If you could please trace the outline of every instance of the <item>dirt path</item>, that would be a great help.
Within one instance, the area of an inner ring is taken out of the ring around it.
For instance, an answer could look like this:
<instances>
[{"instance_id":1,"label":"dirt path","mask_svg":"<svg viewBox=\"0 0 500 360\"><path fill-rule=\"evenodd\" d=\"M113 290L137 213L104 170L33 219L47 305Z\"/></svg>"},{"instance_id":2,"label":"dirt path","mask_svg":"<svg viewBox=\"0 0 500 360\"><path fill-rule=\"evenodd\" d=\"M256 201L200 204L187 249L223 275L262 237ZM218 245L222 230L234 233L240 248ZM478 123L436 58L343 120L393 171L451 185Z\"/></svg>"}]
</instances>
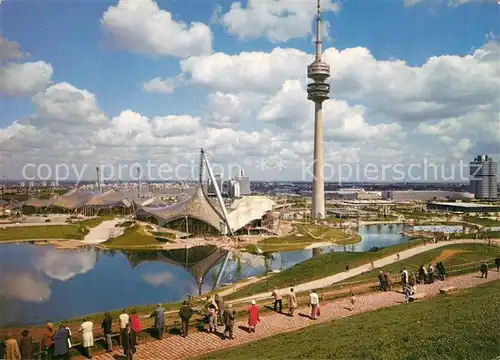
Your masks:
<instances>
[{"instance_id":1,"label":"dirt path","mask_svg":"<svg viewBox=\"0 0 500 360\"><path fill-rule=\"evenodd\" d=\"M444 261L453 256L462 253L467 252L469 251L461 250L443 250L440 255L430 262L431 263L436 263Z\"/></svg>"},{"instance_id":2,"label":"dirt path","mask_svg":"<svg viewBox=\"0 0 500 360\"><path fill-rule=\"evenodd\" d=\"M293 317L280 314L275 314L263 317L261 323L257 326L257 333L251 334L246 331L246 321L238 321L235 325L235 340L223 340L218 335L201 332L192 333L186 339L179 336L171 336L159 341L154 341L138 346L137 352L133 359L138 360L171 360L190 359L214 351L247 343L285 332L295 331L318 323L322 323L358 314L404 303L404 296L397 292L379 292L358 296L353 312L349 310L349 299L342 299L331 302L322 302L321 307L321 315L315 322L307 317L309 312L309 308L300 308L297 315ZM425 299L436 296L443 287L453 286L459 289L465 289L489 282L499 280L500 276L492 272L488 279L482 279L473 274L449 279L445 281L419 287L421 296ZM94 356L94 360L112 360L121 354L118 350L113 353Z\"/></svg>"},{"instance_id":3,"label":"dirt path","mask_svg":"<svg viewBox=\"0 0 500 360\"><path fill-rule=\"evenodd\" d=\"M84 238L83 243L88 244L99 244L107 241L110 237L114 237L119 235L123 233L123 229L118 228L115 226L125 220L117 217L116 219L104 221L95 227L90 228L89 232Z\"/></svg>"}]
</instances>

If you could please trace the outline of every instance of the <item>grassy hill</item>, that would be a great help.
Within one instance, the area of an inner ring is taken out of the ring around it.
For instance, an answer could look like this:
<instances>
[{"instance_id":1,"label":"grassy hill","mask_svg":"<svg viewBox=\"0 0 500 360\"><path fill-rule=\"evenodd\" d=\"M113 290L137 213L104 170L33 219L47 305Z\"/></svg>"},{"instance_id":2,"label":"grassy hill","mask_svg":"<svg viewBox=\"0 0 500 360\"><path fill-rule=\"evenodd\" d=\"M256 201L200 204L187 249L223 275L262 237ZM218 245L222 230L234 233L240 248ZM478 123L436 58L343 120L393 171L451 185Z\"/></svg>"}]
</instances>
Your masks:
<instances>
[{"instance_id":1,"label":"grassy hill","mask_svg":"<svg viewBox=\"0 0 500 360\"><path fill-rule=\"evenodd\" d=\"M206 360L218 359L233 360L330 359L399 360L491 360L500 355L500 340L499 333L500 315L499 306L500 282L496 281L476 288L468 289L452 295L443 295L427 301L388 308L309 327L303 330L276 336L231 349L217 352L200 358Z\"/></svg>"}]
</instances>

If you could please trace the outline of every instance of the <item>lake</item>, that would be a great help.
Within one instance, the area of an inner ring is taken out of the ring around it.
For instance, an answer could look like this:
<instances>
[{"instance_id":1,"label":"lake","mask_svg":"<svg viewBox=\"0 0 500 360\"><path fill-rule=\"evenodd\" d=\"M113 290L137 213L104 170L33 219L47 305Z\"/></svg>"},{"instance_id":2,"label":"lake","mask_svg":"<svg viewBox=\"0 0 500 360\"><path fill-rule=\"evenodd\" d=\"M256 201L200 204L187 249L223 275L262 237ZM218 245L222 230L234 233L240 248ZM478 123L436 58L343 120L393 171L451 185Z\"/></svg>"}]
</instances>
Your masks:
<instances>
[{"instance_id":1,"label":"lake","mask_svg":"<svg viewBox=\"0 0 500 360\"><path fill-rule=\"evenodd\" d=\"M29 325L38 324L48 321L58 321L87 314L140 305L182 300L189 294L197 295L201 292L210 291L221 270L220 284L233 283L238 278L246 278L263 274L267 265L270 270L282 270L325 252L338 251L368 251L374 247L380 248L407 242L407 238L400 234L403 226L395 224L360 226L359 231L362 239L359 243L343 246L330 246L322 248L276 253L268 261L261 256L244 253L231 253L209 246L167 251L138 251L131 252L106 250L90 247L74 250L62 250L46 245L33 245L28 243L0 245L0 326Z\"/></svg>"}]
</instances>

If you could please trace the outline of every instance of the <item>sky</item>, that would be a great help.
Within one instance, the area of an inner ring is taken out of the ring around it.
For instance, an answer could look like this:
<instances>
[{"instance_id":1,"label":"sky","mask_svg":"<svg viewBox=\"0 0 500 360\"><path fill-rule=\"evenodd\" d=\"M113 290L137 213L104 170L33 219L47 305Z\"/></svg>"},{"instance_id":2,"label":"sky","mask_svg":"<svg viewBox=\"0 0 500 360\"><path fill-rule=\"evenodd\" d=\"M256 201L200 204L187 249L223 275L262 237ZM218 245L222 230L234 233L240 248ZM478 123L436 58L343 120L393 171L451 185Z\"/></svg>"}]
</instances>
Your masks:
<instances>
[{"instance_id":1,"label":"sky","mask_svg":"<svg viewBox=\"0 0 500 360\"><path fill-rule=\"evenodd\" d=\"M310 180L312 176L314 105L306 97L306 67L313 61L316 0L181 1L177 0L28 1L0 0L2 23L0 49L1 54L0 179L53 180L95 179L95 166L100 166L104 180L135 180L138 166L142 178L153 181L197 179L200 147L205 149L214 171L229 179L242 170L254 180ZM475 155L488 154L500 160L500 81L499 6L496 0L322 0L323 58L330 66L330 99L324 103L324 149L326 181L467 181L467 164Z\"/></svg>"}]
</instances>

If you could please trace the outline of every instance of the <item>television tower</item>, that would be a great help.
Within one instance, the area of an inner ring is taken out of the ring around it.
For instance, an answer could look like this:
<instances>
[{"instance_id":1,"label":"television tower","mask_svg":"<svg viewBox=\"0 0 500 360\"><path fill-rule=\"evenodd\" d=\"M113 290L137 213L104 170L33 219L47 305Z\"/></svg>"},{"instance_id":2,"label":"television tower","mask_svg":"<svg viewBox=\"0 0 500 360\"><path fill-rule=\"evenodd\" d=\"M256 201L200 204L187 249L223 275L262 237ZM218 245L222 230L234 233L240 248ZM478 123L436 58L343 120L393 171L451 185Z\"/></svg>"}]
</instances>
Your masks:
<instances>
[{"instance_id":1,"label":"television tower","mask_svg":"<svg viewBox=\"0 0 500 360\"><path fill-rule=\"evenodd\" d=\"M314 156L313 179L312 188L313 192L312 199L312 219L319 219L324 218L325 214L324 195L324 170L323 147L323 124L322 103L329 98L330 85L325 82L330 75L330 66L326 63L322 61L321 21L320 8L320 0L317 1L316 38L316 49L315 60L307 68L307 77L315 81L307 85L308 100L314 101L315 107L314 142Z\"/></svg>"}]
</instances>

